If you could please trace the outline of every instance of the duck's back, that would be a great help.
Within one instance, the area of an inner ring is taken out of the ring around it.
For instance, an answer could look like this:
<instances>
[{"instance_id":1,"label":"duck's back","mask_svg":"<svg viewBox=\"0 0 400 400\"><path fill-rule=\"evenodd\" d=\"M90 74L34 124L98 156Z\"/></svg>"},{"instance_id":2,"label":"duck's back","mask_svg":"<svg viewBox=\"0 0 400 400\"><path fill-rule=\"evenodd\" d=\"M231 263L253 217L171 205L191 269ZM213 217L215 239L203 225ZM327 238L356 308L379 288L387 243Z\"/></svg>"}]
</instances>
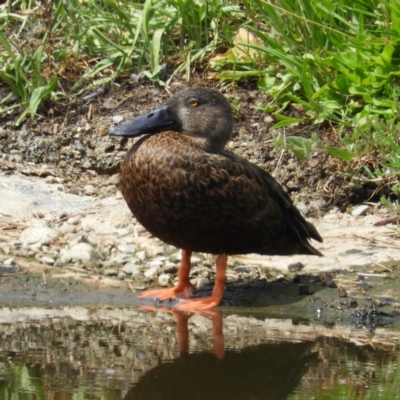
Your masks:
<instances>
[{"instance_id":1,"label":"duck's back","mask_svg":"<svg viewBox=\"0 0 400 400\"><path fill-rule=\"evenodd\" d=\"M141 224L158 238L181 249L218 254L222 253L235 254L257 253L262 254L320 254L307 242L310 237L320 241L320 237L312 225L305 220L293 205L289 197L269 174L252 164L229 152L217 154L208 153L193 144L190 138L176 132L165 132L140 139L127 154L121 166L120 177L121 190L130 209Z\"/></svg>"}]
</instances>

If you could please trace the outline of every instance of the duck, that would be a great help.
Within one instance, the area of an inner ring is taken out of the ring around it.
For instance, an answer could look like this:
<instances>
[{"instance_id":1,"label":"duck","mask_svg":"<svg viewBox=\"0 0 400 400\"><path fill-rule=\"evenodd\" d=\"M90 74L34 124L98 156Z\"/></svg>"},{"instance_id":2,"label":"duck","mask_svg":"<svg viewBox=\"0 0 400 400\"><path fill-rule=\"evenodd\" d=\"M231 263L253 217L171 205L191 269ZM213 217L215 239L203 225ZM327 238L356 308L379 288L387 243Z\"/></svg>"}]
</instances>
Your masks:
<instances>
[{"instance_id":1,"label":"duck","mask_svg":"<svg viewBox=\"0 0 400 400\"><path fill-rule=\"evenodd\" d=\"M322 238L315 227L303 217L285 190L268 172L225 148L232 135L234 123L233 111L227 98L219 90L203 87L188 87L177 92L162 105L111 130L108 135L129 138L139 138L127 152L120 166L119 178L122 195L133 215L150 233L164 242L181 250L182 255L178 271L178 285L172 288L149 289L138 297L157 301L178 300L176 309L192 312L210 309L219 305L223 297L229 255L256 253L263 255L287 255L302 254L323 256L311 243L311 239L322 242ZM192 251L216 255L216 276L211 296L203 298L192 298L195 287L189 280Z\"/></svg>"}]
</instances>

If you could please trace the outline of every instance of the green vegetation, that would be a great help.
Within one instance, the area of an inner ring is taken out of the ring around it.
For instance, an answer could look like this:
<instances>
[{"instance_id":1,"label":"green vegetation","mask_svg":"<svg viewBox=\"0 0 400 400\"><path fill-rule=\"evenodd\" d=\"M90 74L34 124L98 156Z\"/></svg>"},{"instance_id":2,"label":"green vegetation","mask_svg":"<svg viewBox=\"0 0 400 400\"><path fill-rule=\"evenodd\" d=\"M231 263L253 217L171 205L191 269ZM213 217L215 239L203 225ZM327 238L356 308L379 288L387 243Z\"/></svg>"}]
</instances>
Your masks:
<instances>
[{"instance_id":1,"label":"green vegetation","mask_svg":"<svg viewBox=\"0 0 400 400\"><path fill-rule=\"evenodd\" d=\"M397 399L400 388L399 361L398 355L391 361L381 365L367 362L363 363L354 360L350 361L346 364L332 366L332 369L336 370L336 375L325 382L324 386L316 388L306 382L303 387L298 388L296 392L288 397L289 400L306 400L310 399L327 400L333 399L338 400L390 400ZM348 356L344 354L342 356L345 360Z\"/></svg>"},{"instance_id":2,"label":"green vegetation","mask_svg":"<svg viewBox=\"0 0 400 400\"><path fill-rule=\"evenodd\" d=\"M40 400L45 399L43 389L39 383L39 380L32 377L26 365L17 365L10 361L9 369L0 364L0 376L4 377L0 384L0 398L14 400L15 399L23 399L30 400L36 399Z\"/></svg>"},{"instance_id":3,"label":"green vegetation","mask_svg":"<svg viewBox=\"0 0 400 400\"><path fill-rule=\"evenodd\" d=\"M243 81L252 81L271 98L268 104L259 104L260 110L272 114L276 123L272 128L282 132L275 140L277 146L288 145L297 155L309 156L310 145L323 148L331 155L344 160L366 157L373 161L366 167L373 178L385 177L395 189L393 193L398 194L397 178L400 172L399 140L400 124L398 101L400 68L400 2L392 0L326 0L283 0L279 1L251 0L240 1L230 0L167 0L134 2L128 1L61 1L8 0L0 6L0 83L12 89L0 101L0 116L14 109L21 110L17 126L29 116L33 119L44 103L69 100L104 84L135 74L136 78L144 76L162 85L168 85L171 78L164 70L167 63L172 74L183 73L188 80L194 70L206 71L211 77L225 85L236 85ZM298 123L316 124L327 123L335 125L341 149L324 146L316 135L310 139L285 137L285 128Z\"/></svg>"}]
</instances>

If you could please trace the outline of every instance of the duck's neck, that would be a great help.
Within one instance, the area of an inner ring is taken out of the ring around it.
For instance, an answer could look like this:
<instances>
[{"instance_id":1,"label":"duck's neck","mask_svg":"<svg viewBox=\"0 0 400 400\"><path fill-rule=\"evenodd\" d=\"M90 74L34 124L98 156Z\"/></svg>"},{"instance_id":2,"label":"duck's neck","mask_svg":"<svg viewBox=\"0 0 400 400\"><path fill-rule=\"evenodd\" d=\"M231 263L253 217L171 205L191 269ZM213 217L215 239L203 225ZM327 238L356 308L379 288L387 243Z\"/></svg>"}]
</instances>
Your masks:
<instances>
[{"instance_id":1,"label":"duck's neck","mask_svg":"<svg viewBox=\"0 0 400 400\"><path fill-rule=\"evenodd\" d=\"M224 150L225 145L225 141L211 140L207 137L202 137L191 135L188 133L184 133L184 134L190 141L192 143L197 147L208 153L219 153Z\"/></svg>"}]
</instances>

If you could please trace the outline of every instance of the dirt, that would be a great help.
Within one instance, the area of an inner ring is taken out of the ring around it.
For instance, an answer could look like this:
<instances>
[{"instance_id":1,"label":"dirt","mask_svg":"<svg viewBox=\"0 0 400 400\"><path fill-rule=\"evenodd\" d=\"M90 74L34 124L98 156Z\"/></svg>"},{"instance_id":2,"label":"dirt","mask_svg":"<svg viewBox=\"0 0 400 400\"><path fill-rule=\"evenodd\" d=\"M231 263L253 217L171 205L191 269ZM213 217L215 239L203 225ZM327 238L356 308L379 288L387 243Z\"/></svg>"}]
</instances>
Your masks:
<instances>
[{"instance_id":1,"label":"dirt","mask_svg":"<svg viewBox=\"0 0 400 400\"><path fill-rule=\"evenodd\" d=\"M19 129L14 126L18 116L17 111L11 112L0 128L0 169L9 173L17 171L27 175L46 177L51 176L64 179L64 190L77 194L88 184L98 187L112 174L116 173L123 154L132 145L132 141L122 140L106 136L108 132L115 124L112 117L121 116L127 120L161 104L170 95L165 89L143 81L133 83L126 81L118 85L114 84L90 95L79 98L68 104L56 103L42 109L33 122L28 119ZM362 183L348 172L348 166L330 157L322 149L314 148L311 160L300 161L289 151L276 150L272 139L279 132L270 133L269 128L274 122L270 115L259 112L259 105L268 103L268 96L249 86L229 90L225 93L234 105L236 124L232 140L226 147L272 173L281 184L289 191L295 202L305 202L308 214L317 215L335 207L345 211L349 206L378 197L376 184L369 182ZM305 125L286 130L285 134L309 138L312 132L316 132L325 144L337 144L337 135L333 127L320 127ZM171 85L169 91L173 93L188 85L179 81ZM205 85L202 79L198 78L192 84ZM112 187L104 194L110 194L116 189Z\"/></svg>"}]
</instances>

